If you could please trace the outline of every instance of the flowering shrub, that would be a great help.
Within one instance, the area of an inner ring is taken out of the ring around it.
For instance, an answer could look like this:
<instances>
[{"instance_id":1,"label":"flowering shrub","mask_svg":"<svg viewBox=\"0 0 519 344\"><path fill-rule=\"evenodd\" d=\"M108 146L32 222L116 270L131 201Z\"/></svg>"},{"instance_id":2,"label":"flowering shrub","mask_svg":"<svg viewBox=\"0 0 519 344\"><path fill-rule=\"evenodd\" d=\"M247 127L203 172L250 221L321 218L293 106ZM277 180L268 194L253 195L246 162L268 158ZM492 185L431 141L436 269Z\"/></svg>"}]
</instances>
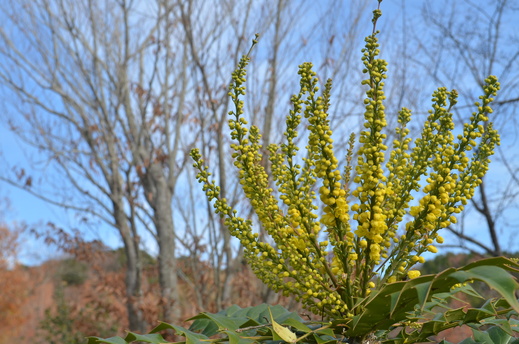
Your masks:
<instances>
[{"instance_id":1,"label":"flowering shrub","mask_svg":"<svg viewBox=\"0 0 519 344\"><path fill-rule=\"evenodd\" d=\"M373 15L373 33L366 38L362 58L366 79L361 83L367 86L363 129L360 133L357 164L352 164L355 137L351 135L349 148L342 167L335 153L328 115L331 99L332 81L328 80L321 89L311 63L299 65L300 91L291 98L293 106L286 118L285 143L267 146L271 175L267 174L263 164L261 136L256 126L248 126L244 114L245 77L250 52L242 58L233 75L229 93L235 108L229 114L234 164L239 171L240 184L268 238L262 241L251 220L240 217L221 195L198 150L194 149L191 154L198 172L197 179L232 235L243 245L245 257L255 274L275 291L294 296L304 307L325 320L312 328L297 317L274 317L271 312L267 323L242 315L234 317L229 310L216 314L202 313L189 330L164 323L154 330L173 329L189 342L225 341L250 343L272 340L326 343L346 342L359 343L378 337L396 343L420 342L445 329L468 323L479 324L482 319L502 327L507 335L513 330L495 318L500 314L516 314L519 308L514 292L519 286L509 273L518 269L519 265L505 258L483 260L459 269L450 269L436 275L421 276L414 266L424 262L424 252L437 252L436 244L444 242L438 231L456 222L456 215L462 211L487 171L494 148L499 142L499 136L488 117L492 112L490 105L500 86L495 76L488 77L474 112L459 135L454 135L454 124L451 111L457 101L457 90L437 89L432 95L432 106L420 136L413 140L409 135L410 109L400 110L394 141L387 142L384 85L387 63L379 57L376 23L382 12L378 8ZM444 302L459 291L476 295L469 283L476 280L482 281L498 291L503 299L488 301L482 308L449 309ZM304 125L309 130L305 157L298 156L299 146L295 144L299 128ZM391 330L399 327L405 329L391 339L387 336ZM257 307L242 311L247 314L267 311L263 305L261 311ZM129 335L126 341L143 340L143 336ZM446 310L438 314L433 308L440 305ZM282 325L289 326L300 333L299 337ZM216 339L208 338L217 333L223 336Z\"/></svg>"},{"instance_id":2,"label":"flowering shrub","mask_svg":"<svg viewBox=\"0 0 519 344\"><path fill-rule=\"evenodd\" d=\"M240 183L260 222L273 241L260 241L251 221L240 217L219 195L219 188L211 180L197 149L190 152L200 173L197 177L210 201L214 201L215 211L223 218L232 235L239 239L244 248L245 256L257 277L276 291L295 296L310 311L328 318L351 317L362 311L357 302L385 284L419 276L419 271L412 269L415 264L424 262L423 252L438 252L435 244L444 242L438 231L456 222L455 214L460 213L487 171L495 145L499 143L499 135L487 119L492 110L490 105L499 88L496 76L488 77L476 109L460 135L455 137L451 110L457 100L457 91L439 87L432 96L433 105L420 136L414 140L408 137L411 111L404 107L399 113L395 141L387 142L383 87L386 76L386 62L378 57L377 30L366 39L362 57L367 77L361 84L369 86L365 99L364 128L359 137L358 160L354 170L350 163L353 153L350 146L343 172L335 155L328 114L332 83L329 79L320 93L317 76L309 62L299 66L300 92L291 98L293 107L286 119L285 143L268 145L272 181L277 187L277 194L270 186L269 177L262 164L261 136L256 126L247 127L241 97L245 92L245 78L249 55L244 56L234 74L230 94L236 109L230 113L229 127L231 131L234 163L239 170ZM303 117L308 123L307 155L298 163L296 139ZM380 10L376 10L373 22L380 16ZM412 206L414 197L418 197L416 205Z\"/></svg>"}]
</instances>

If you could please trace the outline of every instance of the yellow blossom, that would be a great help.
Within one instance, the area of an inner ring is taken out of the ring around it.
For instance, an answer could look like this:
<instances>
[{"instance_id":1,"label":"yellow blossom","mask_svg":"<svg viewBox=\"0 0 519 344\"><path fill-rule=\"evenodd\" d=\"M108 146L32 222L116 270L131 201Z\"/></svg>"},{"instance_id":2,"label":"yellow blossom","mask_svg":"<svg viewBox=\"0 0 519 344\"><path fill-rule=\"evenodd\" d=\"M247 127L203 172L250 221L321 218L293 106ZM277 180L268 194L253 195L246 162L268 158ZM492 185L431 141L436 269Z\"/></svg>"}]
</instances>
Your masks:
<instances>
[{"instance_id":1,"label":"yellow blossom","mask_svg":"<svg viewBox=\"0 0 519 344\"><path fill-rule=\"evenodd\" d=\"M416 270L409 270L407 274L410 279L413 279L420 276L421 275L420 271Z\"/></svg>"},{"instance_id":2,"label":"yellow blossom","mask_svg":"<svg viewBox=\"0 0 519 344\"><path fill-rule=\"evenodd\" d=\"M441 244L444 240L438 232L456 222L456 217L473 196L488 168L495 146L499 144L499 135L488 120L492 111L490 105L500 87L496 77L490 76L485 81L484 91L469 122L454 135L454 122L451 108L457 103L457 91L440 87L432 94L432 106L420 134L415 139L408 137L412 111L403 107L398 113L396 128L391 136L387 136L384 85L388 63L379 58L379 45L376 31L365 39L362 59L365 75L364 124L358 138L357 160L353 163L355 135L350 138L343 175L339 169L340 163L334 152L334 142L328 114L331 103L332 83L330 79L321 85L311 63L299 65L300 89L291 98L292 107L286 117L283 143L264 146L258 126L247 124L244 101L246 76L249 55L244 56L233 74L229 94L234 107L228 122L231 138L232 159L242 188L261 225L262 235L253 229L253 221L239 216L220 193L197 148L191 152L199 181L209 201L214 203L215 212L224 219L224 225L242 244L245 258L256 275L273 290L293 296L309 310L327 317L352 317L362 312L359 300L372 292L377 285L420 276L420 272L410 268L426 261L422 256L426 251L437 253L434 242ZM300 128L309 130L303 137L307 153L299 154Z\"/></svg>"}]
</instances>

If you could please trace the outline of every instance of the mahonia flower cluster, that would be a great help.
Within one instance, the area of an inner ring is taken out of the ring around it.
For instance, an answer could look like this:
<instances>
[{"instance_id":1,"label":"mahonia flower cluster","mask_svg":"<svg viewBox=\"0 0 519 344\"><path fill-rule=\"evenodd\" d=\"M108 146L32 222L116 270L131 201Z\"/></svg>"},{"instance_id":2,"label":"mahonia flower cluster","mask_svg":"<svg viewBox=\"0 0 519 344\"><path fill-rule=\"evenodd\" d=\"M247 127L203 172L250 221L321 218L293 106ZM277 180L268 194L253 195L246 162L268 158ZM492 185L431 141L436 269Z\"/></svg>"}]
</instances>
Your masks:
<instances>
[{"instance_id":1,"label":"mahonia flower cluster","mask_svg":"<svg viewBox=\"0 0 519 344\"><path fill-rule=\"evenodd\" d=\"M400 111L392 149L388 152L383 88L388 64L379 57L376 29L367 37L362 59L368 77L361 83L367 86L363 129L360 133L357 164L352 167L354 136L350 136L350 143L342 175L335 153L328 114L332 84L329 79L321 90L311 63L299 65L300 91L291 98L293 106L286 118L285 143L268 145L271 179L265 170L261 136L256 126L248 126L244 114L244 102L240 99L245 93L246 71L250 52L242 58L232 77L229 95L236 109L230 112L229 126L231 133L234 164L238 170L240 183L269 239L261 239L250 220L241 218L220 194L220 189L211 178L198 149L190 152L198 172L197 179L201 183L209 201L214 202L215 212L225 219L226 228L243 244L245 257L255 274L265 283L276 291L293 296L312 312L333 318L353 316L361 311L358 301L383 284L420 276L420 271L412 269L415 264L424 262L423 253L438 251L435 245L444 242L438 231L456 222L455 215L461 212L486 174L495 145L499 145L499 135L487 119L492 110L490 105L499 88L496 76L488 77L475 111L461 133L455 137L451 110L457 101L457 91L440 88L433 93L433 104L420 136L414 140L408 136L411 111L405 108ZM295 144L299 127L304 120L308 131L305 157L298 158L299 147ZM374 28L381 13L379 9L374 12Z\"/></svg>"}]
</instances>

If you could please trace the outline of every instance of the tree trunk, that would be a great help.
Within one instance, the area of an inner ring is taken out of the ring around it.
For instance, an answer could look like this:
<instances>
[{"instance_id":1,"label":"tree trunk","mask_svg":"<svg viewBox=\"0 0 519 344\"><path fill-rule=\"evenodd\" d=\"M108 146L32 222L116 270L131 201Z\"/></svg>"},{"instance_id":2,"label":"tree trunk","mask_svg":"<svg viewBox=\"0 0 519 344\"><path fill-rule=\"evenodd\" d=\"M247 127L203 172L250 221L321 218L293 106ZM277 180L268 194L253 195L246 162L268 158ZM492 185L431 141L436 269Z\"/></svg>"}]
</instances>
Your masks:
<instances>
[{"instance_id":1,"label":"tree trunk","mask_svg":"<svg viewBox=\"0 0 519 344\"><path fill-rule=\"evenodd\" d=\"M181 315L181 310L179 302L177 270L176 258L175 254L176 250L175 233L172 210L171 206L173 193L166 180L162 166L158 163L152 163L144 177L144 187L147 197L148 202L153 209L153 220L156 227L159 249L159 254L158 258L159 266L159 279L163 309L163 321L168 322L178 321Z\"/></svg>"},{"instance_id":2,"label":"tree trunk","mask_svg":"<svg viewBox=\"0 0 519 344\"><path fill-rule=\"evenodd\" d=\"M126 268L126 275L125 279L126 285L126 306L128 311L129 325L131 331L142 332L146 331L147 324L145 323L142 310L140 306L142 294L141 289L141 271L138 247L132 238L127 238L124 234L120 233L123 237L125 254L127 259Z\"/></svg>"},{"instance_id":3,"label":"tree trunk","mask_svg":"<svg viewBox=\"0 0 519 344\"><path fill-rule=\"evenodd\" d=\"M114 216L117 227L123 240L124 248L127 260L126 265L126 276L125 280L126 284L126 305L128 313L129 325L130 330L138 332L145 332L147 325L144 320L142 310L140 307L140 303L142 295L141 290L141 267L138 243L131 233L122 204L122 199L120 198L113 201Z\"/></svg>"}]
</instances>

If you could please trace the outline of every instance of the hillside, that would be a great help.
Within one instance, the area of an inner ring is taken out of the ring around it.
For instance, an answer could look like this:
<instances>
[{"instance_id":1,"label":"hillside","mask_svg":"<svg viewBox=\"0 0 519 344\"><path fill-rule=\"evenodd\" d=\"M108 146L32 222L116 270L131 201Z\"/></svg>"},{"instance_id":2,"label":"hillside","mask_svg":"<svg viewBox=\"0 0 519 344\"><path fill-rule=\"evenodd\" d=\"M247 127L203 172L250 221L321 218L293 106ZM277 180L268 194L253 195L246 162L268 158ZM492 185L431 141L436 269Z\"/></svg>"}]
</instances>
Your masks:
<instances>
[{"instance_id":1,"label":"hillside","mask_svg":"<svg viewBox=\"0 0 519 344\"><path fill-rule=\"evenodd\" d=\"M81 255L75 258L67 257L57 260L48 261L39 266L32 267L18 266L10 270L0 268L0 344L12 343L14 338L22 342L41 344L84 343L84 337L92 335L106 337L124 334L128 326L125 307L124 276L124 256L121 250L103 250L91 251L87 256ZM141 308L151 329L161 317L156 265L152 257L145 255L143 292L144 296ZM232 302L244 307L262 303L259 284L245 265L232 283L234 292ZM478 258L470 255L448 253L426 263L422 268L422 273L433 273L452 266L459 266ZM216 311L216 305L209 303L209 309L198 309L197 304L197 297L187 281L182 278L181 287L182 296L180 305L184 320L202 311ZM445 332L441 338L447 338L453 342L457 342L471 334L468 328L457 328ZM202 275L206 293L203 297L207 300L213 298L211 270L208 266ZM179 259L179 268L186 277L191 275L187 258ZM280 303L288 305L290 300L281 298ZM456 306L463 307L461 300Z\"/></svg>"},{"instance_id":2,"label":"hillside","mask_svg":"<svg viewBox=\"0 0 519 344\"><path fill-rule=\"evenodd\" d=\"M24 342L39 343L83 343L85 336L104 336L123 335L128 328L125 304L124 280L125 276L123 251L119 250L92 251L89 256L48 261L41 265L32 267L17 266L10 270L3 268L0 272L0 344L9 343L15 338ZM204 295L195 295L187 278L192 275L187 258L180 258L179 263L180 275L186 277L180 281L182 297L179 306L182 310L182 319L186 319L202 311L216 311L215 303L207 302L208 309L198 309L196 297L202 297L206 300L214 299L212 284L212 272L208 265L202 275L201 283L206 287ZM141 308L150 329L155 326L160 318L160 296L155 262L153 258L143 253L146 257L143 269L143 301ZM234 280L232 302L247 306L260 303L258 281L244 265ZM199 262L198 267L205 265Z\"/></svg>"}]
</instances>

